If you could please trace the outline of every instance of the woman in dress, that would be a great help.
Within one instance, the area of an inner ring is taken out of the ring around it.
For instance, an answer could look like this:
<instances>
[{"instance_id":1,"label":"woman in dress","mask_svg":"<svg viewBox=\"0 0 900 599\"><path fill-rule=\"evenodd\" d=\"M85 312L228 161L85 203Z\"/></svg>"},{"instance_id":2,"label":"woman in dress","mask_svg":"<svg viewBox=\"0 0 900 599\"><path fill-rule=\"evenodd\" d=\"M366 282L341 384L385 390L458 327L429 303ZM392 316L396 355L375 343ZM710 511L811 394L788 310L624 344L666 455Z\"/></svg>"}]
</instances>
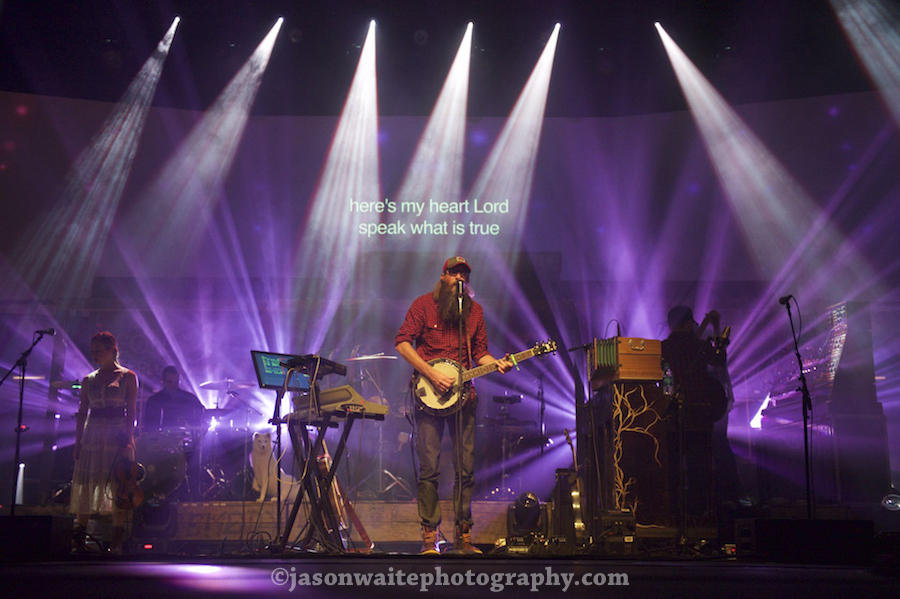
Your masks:
<instances>
[{"instance_id":1,"label":"woman in dress","mask_svg":"<svg viewBox=\"0 0 900 599\"><path fill-rule=\"evenodd\" d=\"M74 450L75 465L69 511L76 515L76 532L84 532L91 514L112 514L112 528L111 551L121 554L126 511L115 506L116 485L113 467L119 457L135 460L134 430L137 381L136 373L118 364L118 349L115 337L110 332L100 332L91 339L90 351L93 361L99 365L98 369L85 377L82 385L80 405L76 421L76 440Z\"/></svg>"}]
</instances>

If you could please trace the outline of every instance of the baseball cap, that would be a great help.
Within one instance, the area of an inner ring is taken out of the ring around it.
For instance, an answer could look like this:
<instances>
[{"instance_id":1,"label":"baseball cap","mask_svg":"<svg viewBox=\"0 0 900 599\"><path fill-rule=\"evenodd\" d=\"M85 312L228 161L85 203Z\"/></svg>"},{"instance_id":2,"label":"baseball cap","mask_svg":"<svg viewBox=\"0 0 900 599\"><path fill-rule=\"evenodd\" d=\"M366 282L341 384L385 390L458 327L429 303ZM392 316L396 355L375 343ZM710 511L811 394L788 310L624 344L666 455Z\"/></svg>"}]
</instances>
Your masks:
<instances>
[{"instance_id":1,"label":"baseball cap","mask_svg":"<svg viewBox=\"0 0 900 599\"><path fill-rule=\"evenodd\" d=\"M466 268L471 273L471 268L464 257L460 256L456 256L450 258L446 260L442 272L446 272L452 268L460 265Z\"/></svg>"}]
</instances>

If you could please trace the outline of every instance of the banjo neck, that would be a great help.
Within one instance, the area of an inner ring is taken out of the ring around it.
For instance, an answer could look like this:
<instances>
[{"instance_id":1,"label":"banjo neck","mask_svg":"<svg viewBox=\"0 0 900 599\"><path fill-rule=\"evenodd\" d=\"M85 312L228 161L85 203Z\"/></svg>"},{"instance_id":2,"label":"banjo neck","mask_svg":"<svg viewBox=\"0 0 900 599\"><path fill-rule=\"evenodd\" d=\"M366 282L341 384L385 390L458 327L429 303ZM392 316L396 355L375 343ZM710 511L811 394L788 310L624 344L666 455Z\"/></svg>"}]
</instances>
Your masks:
<instances>
[{"instance_id":1,"label":"banjo neck","mask_svg":"<svg viewBox=\"0 0 900 599\"><path fill-rule=\"evenodd\" d=\"M489 374L496 371L498 367L496 362L487 364L463 371L461 375L462 382L467 382L479 377ZM538 348L532 348L512 355L511 357L513 364L533 357L538 354Z\"/></svg>"}]
</instances>

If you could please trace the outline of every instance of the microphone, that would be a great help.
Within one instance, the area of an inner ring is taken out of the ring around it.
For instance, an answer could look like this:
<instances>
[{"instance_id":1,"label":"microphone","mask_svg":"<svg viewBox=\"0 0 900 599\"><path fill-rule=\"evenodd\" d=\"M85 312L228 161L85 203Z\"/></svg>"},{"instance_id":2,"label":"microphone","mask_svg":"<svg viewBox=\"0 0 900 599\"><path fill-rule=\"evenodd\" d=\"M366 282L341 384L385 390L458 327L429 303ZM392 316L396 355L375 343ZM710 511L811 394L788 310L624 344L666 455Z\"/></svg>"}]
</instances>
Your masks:
<instances>
[{"instance_id":1,"label":"microphone","mask_svg":"<svg viewBox=\"0 0 900 599\"><path fill-rule=\"evenodd\" d=\"M457 283L457 297L461 299L464 295L465 287L465 282L462 280L458 280Z\"/></svg>"},{"instance_id":2,"label":"microphone","mask_svg":"<svg viewBox=\"0 0 900 599\"><path fill-rule=\"evenodd\" d=\"M55 336L56 332L57 331L53 328L49 328L45 329L38 330L34 333L44 335Z\"/></svg>"},{"instance_id":3,"label":"microphone","mask_svg":"<svg viewBox=\"0 0 900 599\"><path fill-rule=\"evenodd\" d=\"M783 305L787 305L789 301L793 298L793 295L789 295L779 298L779 304Z\"/></svg>"}]
</instances>

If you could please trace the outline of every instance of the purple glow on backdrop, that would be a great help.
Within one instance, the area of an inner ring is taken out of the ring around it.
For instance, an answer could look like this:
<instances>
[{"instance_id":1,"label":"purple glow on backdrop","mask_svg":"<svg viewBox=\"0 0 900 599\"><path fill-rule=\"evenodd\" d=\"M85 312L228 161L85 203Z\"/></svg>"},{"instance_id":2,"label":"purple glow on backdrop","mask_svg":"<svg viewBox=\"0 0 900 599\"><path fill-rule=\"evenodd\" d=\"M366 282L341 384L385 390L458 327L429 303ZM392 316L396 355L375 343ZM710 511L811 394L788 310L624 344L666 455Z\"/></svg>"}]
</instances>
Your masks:
<instances>
[{"instance_id":1,"label":"purple glow on backdrop","mask_svg":"<svg viewBox=\"0 0 900 599\"><path fill-rule=\"evenodd\" d=\"M665 309L674 302L692 303L698 315L715 306L736 332L732 375L741 387L732 423L744 416L743 405L758 405L755 379L789 339L789 325L777 308L758 310L787 289L757 273L688 113L676 113L614 119L544 119L527 218L518 232L531 265L523 277L522 260L490 250L478 255L474 286L489 309L492 349L516 351L545 336L570 346L613 334L612 317L623 321L623 334L658 338L665 335ZM247 350L260 339L280 339L293 351L284 322L317 311L289 291L293 282L282 257L290 264L295 239L325 160L336 120L323 117L266 117L249 121L230 176L221 183L220 211L202 232L209 244L169 265L142 267L143 291L128 282L136 275L109 245L100 260L104 276L122 278L107 295L99 285L95 301L74 312L45 313L72 337L63 377L80 378L92 367L80 353L97 325L113 329L127 345L123 362L132 367L145 361L152 369L138 372L143 381L154 378L156 367L171 359L183 365L189 384L220 377L253 378ZM876 305L876 361L879 396L885 406L893 439L898 427L896 379L900 316L888 299L896 298L900 249L891 225L898 220L897 183L898 137L873 94L740 107L736 111L757 134L873 266L873 280L887 291ZM421 256L415 239L405 238L367 249L331 320L305 324L323 328L322 354L348 358L354 345L362 345L361 354L392 350L393 336L412 297L433 285L446 253L438 249ZM535 375L546 374L548 433L572 424L575 366L583 376L579 354L564 354L523 364L521 373L484 378L483 393L526 390L530 397L519 407L535 420ZM140 210L128 199L150 184L168 158L165 136L184 137L196 115L151 108L149 122L165 121L167 126L147 126L123 202L124 214ZM5 174L11 199L22 202L42 179L63 179L52 149L31 140L17 141L20 163ZM399 181L423 127L420 118L393 118L384 122L384 180ZM826 305L849 290L823 272L802 289L805 326L812 327ZM32 115L39 139L54 135L53 120L88 119L83 102L49 98ZM7 304L5 315L4 361L11 365L31 331L46 326L38 315L24 319ZM376 375L395 409L409 371L400 363L384 363ZM142 330L160 358L130 348L128 329ZM29 383L25 400L39 420L47 389ZM474 130L485 135L492 148L505 120L483 118ZM471 144L463 176L471 179L482 162ZM14 112L22 97L3 93L0 102ZM49 371L50 356L30 363L29 372ZM261 392L253 404L270 414L271 397ZM536 479L547 476L538 462L524 461ZM5 405L12 405L14 386L1 389ZM40 450L37 434L29 439L29 452L35 456ZM88 139L70 136L65 145L82 147ZM40 174L22 164L41 162L47 165ZM152 299L158 315L141 306ZM833 105L841 108L839 117L827 116ZM7 285L2 299L13 299L13 290ZM208 405L216 398L200 394Z\"/></svg>"}]
</instances>

